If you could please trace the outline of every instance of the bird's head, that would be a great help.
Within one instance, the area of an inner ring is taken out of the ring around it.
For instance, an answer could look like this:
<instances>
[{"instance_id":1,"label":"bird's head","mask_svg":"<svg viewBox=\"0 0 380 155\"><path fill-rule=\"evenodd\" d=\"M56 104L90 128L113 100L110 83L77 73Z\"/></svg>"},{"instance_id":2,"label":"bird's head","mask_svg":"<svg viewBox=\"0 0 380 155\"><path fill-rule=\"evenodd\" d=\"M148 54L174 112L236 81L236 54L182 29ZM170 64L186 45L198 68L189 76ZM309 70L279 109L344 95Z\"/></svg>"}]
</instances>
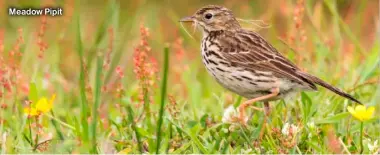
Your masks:
<instances>
[{"instance_id":1,"label":"bird's head","mask_svg":"<svg viewBox=\"0 0 380 155\"><path fill-rule=\"evenodd\" d=\"M204 7L195 12L196 13L191 16L185 17L180 20L180 22L193 22L194 24L205 32L208 33L212 31L227 30L231 31L235 31L241 28L240 24L239 23L235 18L231 10L228 9L224 7L214 5L210 5L205 7Z\"/></svg>"}]
</instances>

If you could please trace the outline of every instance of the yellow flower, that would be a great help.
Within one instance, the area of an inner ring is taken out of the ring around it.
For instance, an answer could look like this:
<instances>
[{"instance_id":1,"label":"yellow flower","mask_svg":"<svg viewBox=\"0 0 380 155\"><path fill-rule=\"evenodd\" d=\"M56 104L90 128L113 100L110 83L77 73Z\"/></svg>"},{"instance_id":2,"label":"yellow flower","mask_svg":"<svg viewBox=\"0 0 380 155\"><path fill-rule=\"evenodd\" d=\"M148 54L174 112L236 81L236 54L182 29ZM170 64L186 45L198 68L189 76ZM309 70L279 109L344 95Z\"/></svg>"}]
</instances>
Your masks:
<instances>
[{"instance_id":1,"label":"yellow flower","mask_svg":"<svg viewBox=\"0 0 380 155\"><path fill-rule=\"evenodd\" d=\"M351 114L353 116L360 121L363 121L361 122L371 119L375 109L374 107L369 107L368 110L365 106L361 105L359 105L354 108L350 106L349 105L347 109Z\"/></svg>"},{"instance_id":2,"label":"yellow flower","mask_svg":"<svg viewBox=\"0 0 380 155\"><path fill-rule=\"evenodd\" d=\"M118 154L130 154L132 150L132 149L127 147L127 148L124 149L117 153Z\"/></svg>"},{"instance_id":3,"label":"yellow flower","mask_svg":"<svg viewBox=\"0 0 380 155\"><path fill-rule=\"evenodd\" d=\"M24 108L24 113L28 115L29 116L34 116L39 115L36 109L35 108L31 108L27 107L29 108Z\"/></svg>"},{"instance_id":4,"label":"yellow flower","mask_svg":"<svg viewBox=\"0 0 380 155\"><path fill-rule=\"evenodd\" d=\"M46 97L42 97L42 98L38 100L37 105L36 103L35 107L30 107L24 108L24 113L28 115L29 116L36 116L49 111L52 109L53 103L55 99L55 95L54 93L49 101L48 100Z\"/></svg>"}]
</instances>

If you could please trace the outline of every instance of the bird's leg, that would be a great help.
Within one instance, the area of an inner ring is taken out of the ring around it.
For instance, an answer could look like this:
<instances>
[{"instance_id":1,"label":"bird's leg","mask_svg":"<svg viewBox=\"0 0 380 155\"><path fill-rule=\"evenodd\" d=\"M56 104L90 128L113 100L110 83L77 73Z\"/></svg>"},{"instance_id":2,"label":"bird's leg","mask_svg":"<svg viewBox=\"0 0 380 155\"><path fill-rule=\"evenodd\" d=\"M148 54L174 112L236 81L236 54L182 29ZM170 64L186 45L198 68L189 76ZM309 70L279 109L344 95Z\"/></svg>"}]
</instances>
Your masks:
<instances>
[{"instance_id":1,"label":"bird's leg","mask_svg":"<svg viewBox=\"0 0 380 155\"><path fill-rule=\"evenodd\" d=\"M269 116L271 112L270 106L268 101L265 101L264 104L264 111L266 116L269 117Z\"/></svg>"},{"instance_id":2,"label":"bird's leg","mask_svg":"<svg viewBox=\"0 0 380 155\"><path fill-rule=\"evenodd\" d=\"M260 139L262 139L266 126L267 122L267 119L269 119L270 111L270 106L268 101L265 101L264 104L264 111L265 115L263 120L262 127L260 133Z\"/></svg>"},{"instance_id":3,"label":"bird's leg","mask_svg":"<svg viewBox=\"0 0 380 155\"><path fill-rule=\"evenodd\" d=\"M264 100L277 96L279 93L279 88L274 88L271 90L271 94L266 95L252 99L246 101L239 106L239 121L244 125L246 124L245 119L245 112L246 108L256 102ZM261 108L255 107L251 107L254 109L259 111L263 111L263 109Z\"/></svg>"}]
</instances>

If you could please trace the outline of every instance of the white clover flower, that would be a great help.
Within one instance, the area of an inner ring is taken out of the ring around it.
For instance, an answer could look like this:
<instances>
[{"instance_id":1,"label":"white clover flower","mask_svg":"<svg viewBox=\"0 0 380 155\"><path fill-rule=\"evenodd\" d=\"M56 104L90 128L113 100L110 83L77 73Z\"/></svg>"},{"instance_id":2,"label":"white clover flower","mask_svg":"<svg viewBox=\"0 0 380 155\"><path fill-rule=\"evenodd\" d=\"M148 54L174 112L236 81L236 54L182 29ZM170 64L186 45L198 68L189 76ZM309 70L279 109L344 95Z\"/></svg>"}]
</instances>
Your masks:
<instances>
[{"instance_id":1,"label":"white clover flower","mask_svg":"<svg viewBox=\"0 0 380 155\"><path fill-rule=\"evenodd\" d=\"M237 112L233 106L229 106L229 107L225 109L223 115L222 122L226 123L230 122L231 119L234 115L235 117Z\"/></svg>"},{"instance_id":2,"label":"white clover flower","mask_svg":"<svg viewBox=\"0 0 380 155\"><path fill-rule=\"evenodd\" d=\"M281 131L283 135L288 135L289 131L289 124L287 123L285 123Z\"/></svg>"},{"instance_id":3,"label":"white clover flower","mask_svg":"<svg viewBox=\"0 0 380 155\"><path fill-rule=\"evenodd\" d=\"M250 147L249 149L245 150L243 149L241 150L242 154L251 154L252 150Z\"/></svg>"},{"instance_id":4,"label":"white clover flower","mask_svg":"<svg viewBox=\"0 0 380 155\"><path fill-rule=\"evenodd\" d=\"M224 112L222 120L223 123L237 123L237 118L239 118L240 111L239 113L239 111L235 109L233 105L230 106L224 110ZM245 117L244 120L244 122L247 122L248 121L248 117Z\"/></svg>"},{"instance_id":5,"label":"white clover flower","mask_svg":"<svg viewBox=\"0 0 380 155\"><path fill-rule=\"evenodd\" d=\"M283 135L288 136L291 132L293 135L299 132L299 128L295 125L293 124L289 125L289 123L285 123L281 131Z\"/></svg>"},{"instance_id":6,"label":"white clover flower","mask_svg":"<svg viewBox=\"0 0 380 155\"><path fill-rule=\"evenodd\" d=\"M295 134L299 132L300 130L298 126L292 124L290 127L290 129L291 133Z\"/></svg>"},{"instance_id":7,"label":"white clover flower","mask_svg":"<svg viewBox=\"0 0 380 155\"><path fill-rule=\"evenodd\" d=\"M375 150L378 146L378 140L376 140L373 144L372 146L371 142L368 142L368 148L370 152L376 151Z\"/></svg>"}]
</instances>

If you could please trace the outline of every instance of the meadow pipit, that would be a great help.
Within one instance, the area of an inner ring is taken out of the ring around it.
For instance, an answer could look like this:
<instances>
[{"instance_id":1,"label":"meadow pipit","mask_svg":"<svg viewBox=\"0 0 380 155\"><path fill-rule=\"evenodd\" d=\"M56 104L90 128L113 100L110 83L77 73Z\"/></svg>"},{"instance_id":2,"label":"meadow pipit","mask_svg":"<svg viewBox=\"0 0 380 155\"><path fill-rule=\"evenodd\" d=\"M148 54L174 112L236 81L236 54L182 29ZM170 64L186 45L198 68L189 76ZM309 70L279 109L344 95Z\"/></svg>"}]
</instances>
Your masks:
<instances>
[{"instance_id":1,"label":"meadow pipit","mask_svg":"<svg viewBox=\"0 0 380 155\"><path fill-rule=\"evenodd\" d=\"M339 95L358 103L361 103L350 95L316 77L301 70L294 64L278 52L275 48L256 32L250 31L242 28L230 10L220 6L211 5L199 9L194 15L181 19L180 22L192 22L203 31L203 37L201 45L201 50L203 62L209 72L221 85L229 90L249 99L239 106L239 121L245 125L245 109L255 102L263 101L267 116L269 112L269 101L281 99L293 93L304 91L317 91L316 85L322 86L330 90ZM258 111L263 109L255 107Z\"/></svg>"}]
</instances>

